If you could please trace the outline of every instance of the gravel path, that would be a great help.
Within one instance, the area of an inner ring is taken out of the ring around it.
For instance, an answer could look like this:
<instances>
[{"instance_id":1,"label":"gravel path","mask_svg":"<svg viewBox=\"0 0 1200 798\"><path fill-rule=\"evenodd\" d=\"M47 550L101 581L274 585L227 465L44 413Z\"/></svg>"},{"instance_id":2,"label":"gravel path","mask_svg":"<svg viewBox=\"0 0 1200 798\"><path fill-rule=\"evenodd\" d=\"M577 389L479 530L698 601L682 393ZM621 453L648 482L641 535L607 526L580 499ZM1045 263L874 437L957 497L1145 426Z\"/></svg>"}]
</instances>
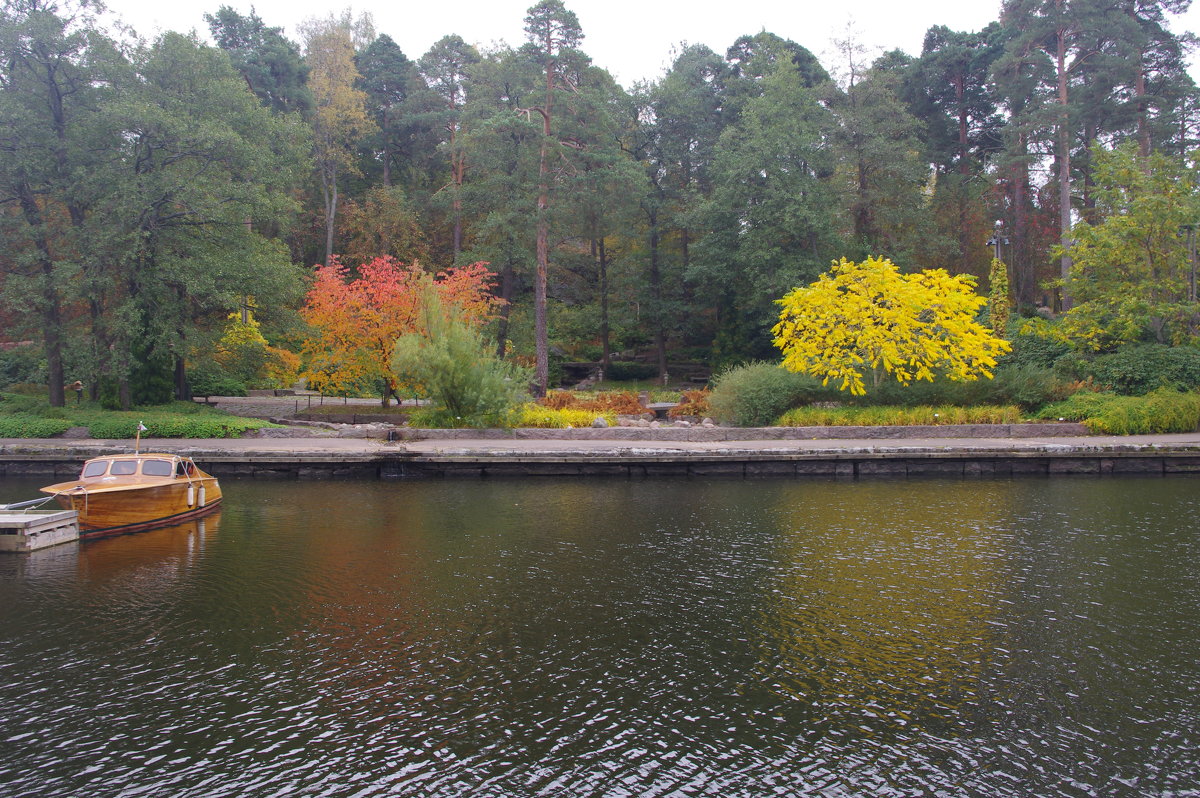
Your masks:
<instances>
[{"instance_id":1,"label":"gravel path","mask_svg":"<svg viewBox=\"0 0 1200 798\"><path fill-rule=\"evenodd\" d=\"M256 396L240 397L209 397L209 403L222 410L238 416L267 419L272 418L294 418L298 412L325 407L332 409L352 406L360 412L366 412L372 408L381 406L378 399L344 399L340 397L323 397L319 395L299 395L295 396L271 397Z\"/></svg>"}]
</instances>

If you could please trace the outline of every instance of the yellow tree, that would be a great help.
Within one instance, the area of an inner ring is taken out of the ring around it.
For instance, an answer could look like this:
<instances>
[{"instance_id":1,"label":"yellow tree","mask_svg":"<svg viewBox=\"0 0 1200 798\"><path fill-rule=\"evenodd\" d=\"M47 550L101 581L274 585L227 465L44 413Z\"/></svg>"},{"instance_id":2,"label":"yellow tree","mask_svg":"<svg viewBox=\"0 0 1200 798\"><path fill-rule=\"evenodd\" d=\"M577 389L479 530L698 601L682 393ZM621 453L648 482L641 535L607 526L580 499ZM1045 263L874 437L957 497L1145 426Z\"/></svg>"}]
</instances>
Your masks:
<instances>
[{"instance_id":1,"label":"yellow tree","mask_svg":"<svg viewBox=\"0 0 1200 798\"><path fill-rule=\"evenodd\" d=\"M311 19L301 28L305 39L305 56L310 69L308 84L313 100L312 122L314 139L314 158L322 190L326 228L325 265L331 262L339 196L339 181L343 176L357 173L355 144L375 130L366 108L367 94L355 86L361 77L355 65L354 29L347 15L340 19L331 16L324 20Z\"/></svg>"},{"instance_id":2,"label":"yellow tree","mask_svg":"<svg viewBox=\"0 0 1200 798\"><path fill-rule=\"evenodd\" d=\"M860 264L842 259L808 288L797 288L778 301L783 309L773 331L773 344L782 350L786 369L840 382L839 388L860 396L865 393L864 376L868 371L875 386L889 373L905 386L915 379L933 380L937 375L959 381L991 376L997 356L1011 349L1010 345L973 319L986 300L974 291L975 278L969 275L952 276L941 268L903 275L889 259L869 258Z\"/></svg>"}]
</instances>

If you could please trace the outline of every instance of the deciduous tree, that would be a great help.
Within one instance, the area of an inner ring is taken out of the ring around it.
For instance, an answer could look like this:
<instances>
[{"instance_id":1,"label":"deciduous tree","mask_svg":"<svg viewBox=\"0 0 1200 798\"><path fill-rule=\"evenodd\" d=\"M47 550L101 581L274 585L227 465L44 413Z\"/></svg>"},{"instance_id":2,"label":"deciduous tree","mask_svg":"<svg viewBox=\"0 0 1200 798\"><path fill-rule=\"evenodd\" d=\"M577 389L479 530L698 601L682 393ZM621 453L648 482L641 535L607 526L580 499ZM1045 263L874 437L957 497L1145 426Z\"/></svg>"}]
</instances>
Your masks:
<instances>
[{"instance_id":1,"label":"deciduous tree","mask_svg":"<svg viewBox=\"0 0 1200 798\"><path fill-rule=\"evenodd\" d=\"M1157 152L1143 159L1134 141L1097 159L1097 209L1105 219L1095 224L1080 222L1072 229L1072 279L1076 301L1055 331L1076 349L1099 350L1150 337L1160 343L1187 344L1200 338L1200 306L1197 302L1196 267L1188 252L1188 228L1195 236L1195 221L1200 215L1200 177L1195 160L1182 164Z\"/></svg>"},{"instance_id":2,"label":"deciduous tree","mask_svg":"<svg viewBox=\"0 0 1200 798\"><path fill-rule=\"evenodd\" d=\"M306 58L310 69L309 86L315 104L311 116L314 136L314 157L322 191L326 233L325 248L325 264L331 263L339 202L340 182L345 175L356 173L355 149L357 142L374 131L376 127L367 114L367 94L355 86L361 77L355 64L354 35L348 20L331 17L325 20L311 20L304 28Z\"/></svg>"},{"instance_id":3,"label":"deciduous tree","mask_svg":"<svg viewBox=\"0 0 1200 798\"><path fill-rule=\"evenodd\" d=\"M859 264L842 259L810 286L793 290L778 302L784 307L773 330L775 346L782 350L786 369L840 383L838 388L859 395L865 394L864 377L868 375L876 386L887 372L903 385L921 379L932 381L937 376L959 381L991 376L996 358L1011 347L973 319L986 300L974 291L974 278L968 275L952 276L940 268L903 276L890 260L870 258Z\"/></svg>"},{"instance_id":4,"label":"deciduous tree","mask_svg":"<svg viewBox=\"0 0 1200 798\"><path fill-rule=\"evenodd\" d=\"M464 319L476 324L492 315L498 302L489 291L493 275L482 262L448 270L433 277L416 264L403 265L389 257L379 257L359 268L357 278L334 257L328 265L317 267L315 280L300 314L315 331L302 348L309 361L304 374L327 391L354 390L380 383L384 384L382 403L386 407L400 386L391 367L392 352L399 337L418 330L422 320L421 298L425 287L431 285L446 308L457 308Z\"/></svg>"}]
</instances>

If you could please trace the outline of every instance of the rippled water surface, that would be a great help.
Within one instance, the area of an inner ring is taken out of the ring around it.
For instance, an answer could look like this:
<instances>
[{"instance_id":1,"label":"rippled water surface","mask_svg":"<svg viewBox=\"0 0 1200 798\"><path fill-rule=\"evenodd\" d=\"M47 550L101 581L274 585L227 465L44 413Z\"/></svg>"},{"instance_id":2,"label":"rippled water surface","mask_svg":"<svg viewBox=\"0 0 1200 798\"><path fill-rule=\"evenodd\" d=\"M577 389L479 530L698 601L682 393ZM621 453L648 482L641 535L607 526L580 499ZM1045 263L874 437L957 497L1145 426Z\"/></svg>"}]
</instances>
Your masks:
<instances>
[{"instance_id":1,"label":"rippled water surface","mask_svg":"<svg viewBox=\"0 0 1200 798\"><path fill-rule=\"evenodd\" d=\"M1200 554L1195 479L913 482L570 481L379 483L225 482L225 510L203 524L18 555L0 555L0 794L7 796L1045 796L1200 795ZM35 484L10 480L0 486L0 501L28 497Z\"/></svg>"}]
</instances>

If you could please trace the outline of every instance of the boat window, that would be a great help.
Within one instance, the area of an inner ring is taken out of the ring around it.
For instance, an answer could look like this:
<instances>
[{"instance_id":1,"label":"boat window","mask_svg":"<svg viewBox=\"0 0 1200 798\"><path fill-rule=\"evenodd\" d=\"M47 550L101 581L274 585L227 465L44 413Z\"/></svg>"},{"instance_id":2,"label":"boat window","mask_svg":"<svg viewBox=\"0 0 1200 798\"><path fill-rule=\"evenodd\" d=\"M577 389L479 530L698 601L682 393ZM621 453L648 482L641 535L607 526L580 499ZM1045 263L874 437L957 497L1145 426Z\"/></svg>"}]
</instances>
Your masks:
<instances>
[{"instance_id":1,"label":"boat window","mask_svg":"<svg viewBox=\"0 0 1200 798\"><path fill-rule=\"evenodd\" d=\"M94 461L85 464L81 474L81 478L85 478L102 476L106 473L108 465L108 461Z\"/></svg>"},{"instance_id":2,"label":"boat window","mask_svg":"<svg viewBox=\"0 0 1200 798\"><path fill-rule=\"evenodd\" d=\"M121 460L117 461L113 461L110 470L110 475L132 475L136 473L137 461L133 460Z\"/></svg>"},{"instance_id":3,"label":"boat window","mask_svg":"<svg viewBox=\"0 0 1200 798\"><path fill-rule=\"evenodd\" d=\"M143 460L142 469L142 474L152 476L170 476L173 472L173 467L171 461L154 459Z\"/></svg>"}]
</instances>

